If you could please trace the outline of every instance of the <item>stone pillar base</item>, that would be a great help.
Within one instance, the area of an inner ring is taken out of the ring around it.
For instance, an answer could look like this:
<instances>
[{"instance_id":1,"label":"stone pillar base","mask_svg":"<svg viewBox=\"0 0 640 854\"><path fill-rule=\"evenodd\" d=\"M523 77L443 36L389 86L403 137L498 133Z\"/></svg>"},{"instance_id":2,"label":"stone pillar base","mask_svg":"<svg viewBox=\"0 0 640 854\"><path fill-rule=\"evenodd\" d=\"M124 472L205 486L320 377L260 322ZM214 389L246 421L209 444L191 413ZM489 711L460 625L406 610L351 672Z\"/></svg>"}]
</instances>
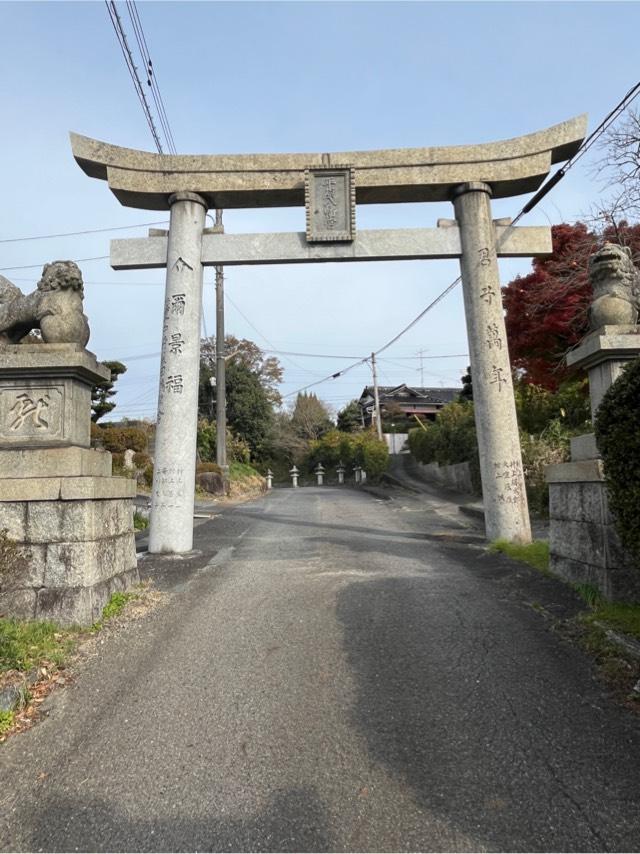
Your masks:
<instances>
[{"instance_id":1,"label":"stone pillar base","mask_svg":"<svg viewBox=\"0 0 640 854\"><path fill-rule=\"evenodd\" d=\"M136 490L135 480L111 476L111 456L108 452L75 447L0 449L0 528L18 547L17 554L6 559L0 569L0 614L23 619L52 620L64 625L89 625L100 618L102 609L114 591L122 590L139 580L137 567L133 521L133 500Z\"/></svg>"},{"instance_id":2,"label":"stone pillar base","mask_svg":"<svg viewBox=\"0 0 640 854\"><path fill-rule=\"evenodd\" d=\"M545 470L550 494L550 571L572 583L593 585L609 601L640 601L640 574L633 566L621 545L609 507L601 460L591 459L550 466Z\"/></svg>"}]
</instances>

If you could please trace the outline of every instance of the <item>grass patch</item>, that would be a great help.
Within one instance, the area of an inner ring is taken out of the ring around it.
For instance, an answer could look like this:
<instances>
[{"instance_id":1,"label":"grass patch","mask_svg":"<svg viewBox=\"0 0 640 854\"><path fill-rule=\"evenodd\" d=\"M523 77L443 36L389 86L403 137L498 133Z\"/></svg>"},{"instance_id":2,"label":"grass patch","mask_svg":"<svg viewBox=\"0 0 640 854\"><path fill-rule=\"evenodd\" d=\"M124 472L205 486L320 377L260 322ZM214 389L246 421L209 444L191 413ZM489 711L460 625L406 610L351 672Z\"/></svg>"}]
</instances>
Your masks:
<instances>
[{"instance_id":1,"label":"grass patch","mask_svg":"<svg viewBox=\"0 0 640 854\"><path fill-rule=\"evenodd\" d=\"M634 689L640 679L640 662L607 636L607 629L615 627L610 623L605 623L599 607L594 610L580 614L575 620L575 628L571 633L580 646L594 659L598 675L621 703L632 706L636 712L640 706L640 694Z\"/></svg>"},{"instance_id":2,"label":"grass patch","mask_svg":"<svg viewBox=\"0 0 640 854\"><path fill-rule=\"evenodd\" d=\"M133 519L134 527L135 531L146 530L149 526L149 518L143 514L138 511L134 511Z\"/></svg>"},{"instance_id":3,"label":"grass patch","mask_svg":"<svg viewBox=\"0 0 640 854\"><path fill-rule=\"evenodd\" d=\"M640 640L640 604L614 603L600 601L594 608L592 612L584 616L584 622L605 624L609 628Z\"/></svg>"},{"instance_id":4,"label":"grass patch","mask_svg":"<svg viewBox=\"0 0 640 854\"><path fill-rule=\"evenodd\" d=\"M516 560L526 563L545 574L549 574L549 542L541 539L525 545L512 543L506 540L496 540L489 546L489 551L494 552L501 552Z\"/></svg>"},{"instance_id":5,"label":"grass patch","mask_svg":"<svg viewBox=\"0 0 640 854\"><path fill-rule=\"evenodd\" d=\"M105 622L119 615L123 610L129 601L139 598L139 594L130 592L114 592L103 609L101 619L95 623L91 627L93 631L99 630Z\"/></svg>"},{"instance_id":6,"label":"grass patch","mask_svg":"<svg viewBox=\"0 0 640 854\"><path fill-rule=\"evenodd\" d=\"M63 665L76 644L78 629L63 629L53 622L23 621L1 618L0 623L0 673L10 670L27 671L45 661L59 667Z\"/></svg>"},{"instance_id":7,"label":"grass patch","mask_svg":"<svg viewBox=\"0 0 640 854\"><path fill-rule=\"evenodd\" d=\"M590 608L595 608L602 600L602 596L598 588L593 585L577 583L572 585L574 589L578 594Z\"/></svg>"},{"instance_id":8,"label":"grass patch","mask_svg":"<svg viewBox=\"0 0 640 854\"><path fill-rule=\"evenodd\" d=\"M229 464L229 476L231 480L240 480L247 477L261 477L258 471L248 464L234 461Z\"/></svg>"},{"instance_id":9,"label":"grass patch","mask_svg":"<svg viewBox=\"0 0 640 854\"><path fill-rule=\"evenodd\" d=\"M12 712L0 712L0 745L8 738L33 726L41 715L41 703L52 690L73 680L73 673L67 672L67 668L72 666L74 655L82 644L91 643L93 634L104 628L109 631L105 624L119 615L131 600L137 600L127 615L127 620L140 618L163 599L160 595L150 590L150 581L134 588L135 592L118 592L113 594L103 609L101 620L90 627L77 626L64 628L52 622L25 621L0 618L0 689L11 685L15 699ZM120 624L115 623L116 631Z\"/></svg>"},{"instance_id":10,"label":"grass patch","mask_svg":"<svg viewBox=\"0 0 640 854\"><path fill-rule=\"evenodd\" d=\"M2 735L10 730L14 722L15 716L13 711L4 711L0 710L0 735Z\"/></svg>"}]
</instances>

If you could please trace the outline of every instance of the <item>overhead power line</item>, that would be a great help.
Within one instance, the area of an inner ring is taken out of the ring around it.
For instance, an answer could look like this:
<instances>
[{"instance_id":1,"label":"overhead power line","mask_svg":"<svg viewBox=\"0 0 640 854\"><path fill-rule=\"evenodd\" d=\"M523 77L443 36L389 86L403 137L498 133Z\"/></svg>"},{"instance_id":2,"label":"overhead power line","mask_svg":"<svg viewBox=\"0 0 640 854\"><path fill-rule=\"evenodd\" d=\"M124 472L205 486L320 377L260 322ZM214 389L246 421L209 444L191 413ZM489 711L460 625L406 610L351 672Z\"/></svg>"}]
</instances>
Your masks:
<instances>
[{"instance_id":1,"label":"overhead power line","mask_svg":"<svg viewBox=\"0 0 640 854\"><path fill-rule=\"evenodd\" d=\"M38 264L15 266L0 268L0 272L15 270L36 269L42 269L47 262L42 262ZM80 263L109 259L110 256L106 255L104 256L96 256L87 258L73 259L75 263L79 264Z\"/></svg>"},{"instance_id":2,"label":"overhead power line","mask_svg":"<svg viewBox=\"0 0 640 854\"><path fill-rule=\"evenodd\" d=\"M572 167L587 153L597 140L610 126L631 104L640 94L640 81L638 81L606 116L591 134L587 136L578 150L537 192L524 206L512 223L513 226L524 215L528 213L553 189Z\"/></svg>"},{"instance_id":3,"label":"overhead power line","mask_svg":"<svg viewBox=\"0 0 640 854\"><path fill-rule=\"evenodd\" d=\"M259 331L232 299L227 290L226 298L234 308L255 332L261 338L273 349L273 344ZM290 358L285 356L285 358L290 364L306 373L312 373L302 366L299 365Z\"/></svg>"},{"instance_id":4,"label":"overhead power line","mask_svg":"<svg viewBox=\"0 0 640 854\"><path fill-rule=\"evenodd\" d=\"M282 351L278 350L261 348L265 354L280 356L294 355L298 357L313 358L357 359L360 357L352 356L343 356L332 354L322 354ZM160 350L143 354L135 354L127 356L118 356L123 361L136 361L159 357L161 355ZM466 358L469 354L447 354L430 356L431 359ZM357 364L361 364L371 357L363 357ZM309 369L299 368L305 373L309 373ZM407 359L417 357L396 357ZM393 364L392 360L382 360L387 361Z\"/></svg>"},{"instance_id":5,"label":"overhead power line","mask_svg":"<svg viewBox=\"0 0 640 854\"><path fill-rule=\"evenodd\" d=\"M137 228L167 224L167 220L162 220L131 225L82 230L63 233L57 233L51 234L0 239L0 244L30 241L77 236L123 230L131 230Z\"/></svg>"},{"instance_id":6,"label":"overhead power line","mask_svg":"<svg viewBox=\"0 0 640 854\"><path fill-rule=\"evenodd\" d=\"M422 356L418 355L412 356L394 356L394 360L413 360L420 359L418 360L426 359L460 358L466 357L470 354L466 353L460 353L458 354L454 354Z\"/></svg>"},{"instance_id":7,"label":"overhead power line","mask_svg":"<svg viewBox=\"0 0 640 854\"><path fill-rule=\"evenodd\" d=\"M140 53L146 68L147 78L147 85L151 90L152 95L170 153L177 155L177 151L168 118L148 47L147 42L137 8L135 0L127 0L126 4Z\"/></svg>"},{"instance_id":8,"label":"overhead power line","mask_svg":"<svg viewBox=\"0 0 640 854\"><path fill-rule=\"evenodd\" d=\"M115 0L105 0L105 4L128 71L158 152L164 153L161 139L134 58L121 18L117 10ZM155 76L151 59L139 16L134 2L127 0L127 6L135 37L145 69L147 86L150 88L152 97L157 110L165 140L169 153L176 154L175 145Z\"/></svg>"},{"instance_id":9,"label":"overhead power line","mask_svg":"<svg viewBox=\"0 0 640 854\"><path fill-rule=\"evenodd\" d=\"M592 133L586 137L577 151L538 191L530 201L524 205L517 215L512 221L509 228L513 228L520 219L534 208L549 191L555 187L566 174L586 153L615 120L623 113L640 94L640 81L638 81L608 114ZM389 348L413 327L463 280L459 275L447 288L395 336L380 348L372 353L373 358ZM284 398L291 397L330 380L339 378L354 368L368 361L372 357L365 357L357 362L318 381L288 394Z\"/></svg>"}]
</instances>

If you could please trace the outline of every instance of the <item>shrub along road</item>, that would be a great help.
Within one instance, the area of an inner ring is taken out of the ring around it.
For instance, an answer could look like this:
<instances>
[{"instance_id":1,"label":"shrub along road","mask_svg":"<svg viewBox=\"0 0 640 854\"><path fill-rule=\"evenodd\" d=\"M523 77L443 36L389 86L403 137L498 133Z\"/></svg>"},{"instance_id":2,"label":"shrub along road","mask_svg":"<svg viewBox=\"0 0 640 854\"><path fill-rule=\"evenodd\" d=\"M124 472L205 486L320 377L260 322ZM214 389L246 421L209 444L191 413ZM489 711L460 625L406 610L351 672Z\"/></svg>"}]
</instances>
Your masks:
<instances>
[{"instance_id":1,"label":"shrub along road","mask_svg":"<svg viewBox=\"0 0 640 854\"><path fill-rule=\"evenodd\" d=\"M48 717L27 733L10 739L0 751L0 847L4 850L335 850L563 850L637 850L640 843L640 719L608 698L594 678L588 658L553 633L542 613L563 617L580 607L571 590L499 555L487 554L454 506L438 495L400 495L387 502L347 488L281 489L250 504L229 508L196 528L197 556L181 560L144 558L141 571L170 593L169 603L97 644L98 655L80 665L75 684L53 694Z\"/></svg>"}]
</instances>

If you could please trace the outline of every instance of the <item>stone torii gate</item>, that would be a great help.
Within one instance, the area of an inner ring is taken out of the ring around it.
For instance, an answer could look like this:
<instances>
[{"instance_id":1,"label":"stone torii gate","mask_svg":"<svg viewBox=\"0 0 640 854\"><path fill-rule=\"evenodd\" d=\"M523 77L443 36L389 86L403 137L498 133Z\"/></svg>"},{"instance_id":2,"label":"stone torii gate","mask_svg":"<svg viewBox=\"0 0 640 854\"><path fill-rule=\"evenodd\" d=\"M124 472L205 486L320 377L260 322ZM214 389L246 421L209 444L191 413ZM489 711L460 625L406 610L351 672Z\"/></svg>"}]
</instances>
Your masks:
<instances>
[{"instance_id":1,"label":"stone torii gate","mask_svg":"<svg viewBox=\"0 0 640 854\"><path fill-rule=\"evenodd\" d=\"M525 257L551 254L551 233L548 227L511 227L508 220L492 221L490 200L536 191L554 164L568 159L578 150L587 129L584 115L542 131L510 140L480 145L320 154L220 155L161 155L119 147L71 133L73 156L88 176L106 180L122 205L149 210L170 210L169 232L151 231L149 238L111 241L111 265L116 269L166 268L167 272L149 550L154 553L183 553L192 549L199 357L203 267L258 264L460 258L472 374L487 536L528 543L531 537L497 263L497 257ZM306 206L306 232L238 235L214 233L204 227L207 209ZM456 220L439 220L438 228L355 231L356 204L453 201Z\"/></svg>"}]
</instances>

